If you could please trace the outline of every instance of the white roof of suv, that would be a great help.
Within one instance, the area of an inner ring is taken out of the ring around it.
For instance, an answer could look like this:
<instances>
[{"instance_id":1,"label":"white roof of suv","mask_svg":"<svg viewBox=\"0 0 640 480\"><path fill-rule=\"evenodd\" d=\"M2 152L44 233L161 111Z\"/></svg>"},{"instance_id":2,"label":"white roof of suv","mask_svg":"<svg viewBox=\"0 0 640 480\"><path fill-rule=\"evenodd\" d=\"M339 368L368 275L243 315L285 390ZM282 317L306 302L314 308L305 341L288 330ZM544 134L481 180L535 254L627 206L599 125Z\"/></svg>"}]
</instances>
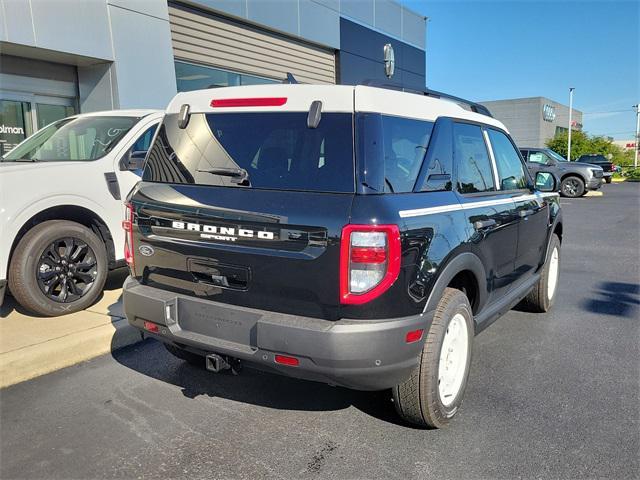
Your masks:
<instances>
[{"instance_id":1,"label":"white roof of suv","mask_svg":"<svg viewBox=\"0 0 640 480\"><path fill-rule=\"evenodd\" d=\"M106 116L111 116L118 117L116 116L131 117L144 117L148 115L156 113L163 112L162 110L152 109L123 109L121 110L114 110L91 112L78 114L72 116L77 117Z\"/></svg>"},{"instance_id":2,"label":"white roof of suv","mask_svg":"<svg viewBox=\"0 0 640 480\"><path fill-rule=\"evenodd\" d=\"M506 127L499 121L491 117L466 110L454 101L430 97L413 93L367 86L284 84L228 87L178 93L167 107L167 113L178 113L182 105L189 104L191 113L209 113L213 112L308 111L312 102L316 100L322 101L322 110L333 112L372 112L431 121L444 116L470 120L498 127L506 131ZM213 106L214 101L219 104Z\"/></svg>"}]
</instances>

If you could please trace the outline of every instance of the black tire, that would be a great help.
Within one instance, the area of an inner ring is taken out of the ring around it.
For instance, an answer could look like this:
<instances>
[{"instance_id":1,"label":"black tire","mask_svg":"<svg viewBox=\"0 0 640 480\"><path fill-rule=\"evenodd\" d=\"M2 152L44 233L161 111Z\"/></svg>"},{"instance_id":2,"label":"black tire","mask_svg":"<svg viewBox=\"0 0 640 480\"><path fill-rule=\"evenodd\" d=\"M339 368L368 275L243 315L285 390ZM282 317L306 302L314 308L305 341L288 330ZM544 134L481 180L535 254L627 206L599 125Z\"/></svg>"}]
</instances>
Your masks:
<instances>
[{"instance_id":1,"label":"black tire","mask_svg":"<svg viewBox=\"0 0 640 480\"><path fill-rule=\"evenodd\" d=\"M395 408L400 417L407 422L422 427L441 428L447 425L459 409L462 403L467 382L471 360L474 329L472 309L465 294L458 289L446 288L434 315L433 321L429 329L425 334L426 338L418 364L408 379L392 389ZM462 382L455 396L448 405L444 405L439 392L439 372L441 348L452 320L457 314L461 314L464 319L464 325L467 335L467 354L463 374Z\"/></svg>"},{"instance_id":2,"label":"black tire","mask_svg":"<svg viewBox=\"0 0 640 480\"><path fill-rule=\"evenodd\" d=\"M191 365L203 368L205 367L205 359L204 357L188 351L174 345L162 342L168 352L179 359L183 360Z\"/></svg>"},{"instance_id":3,"label":"black tire","mask_svg":"<svg viewBox=\"0 0 640 480\"><path fill-rule=\"evenodd\" d=\"M579 177L571 175L564 178L561 183L560 190L561 195L565 197L572 198L577 198L582 196L585 192L585 185L583 180Z\"/></svg>"},{"instance_id":4,"label":"black tire","mask_svg":"<svg viewBox=\"0 0 640 480\"><path fill-rule=\"evenodd\" d=\"M605 177L605 182L608 184L612 183L612 178L610 175L609 177Z\"/></svg>"},{"instance_id":5,"label":"black tire","mask_svg":"<svg viewBox=\"0 0 640 480\"><path fill-rule=\"evenodd\" d=\"M100 237L90 229L78 223L65 220L50 220L37 225L27 232L20 241L14 251L9 269L8 282L13 296L24 308L38 315L50 317L72 313L85 309L94 303L102 291L107 277L108 267L106 248ZM58 252L58 260L51 262L50 257L44 260L45 254L54 250ZM52 280L42 280L45 275L56 277ZM57 300L53 298L56 291L60 292ZM53 269L61 270L59 276ZM48 288L50 293L44 293Z\"/></svg>"},{"instance_id":6,"label":"black tire","mask_svg":"<svg viewBox=\"0 0 640 480\"><path fill-rule=\"evenodd\" d=\"M544 313L549 311L555 302L559 283L559 276L561 261L561 244L558 236L553 233L550 243L548 253L548 257L543 268L541 276L538 282L525 298L521 304L523 309L530 312L539 313ZM554 251L557 251L557 268L555 272L556 277L553 285L553 291L550 296L549 287L552 273L551 268Z\"/></svg>"}]
</instances>

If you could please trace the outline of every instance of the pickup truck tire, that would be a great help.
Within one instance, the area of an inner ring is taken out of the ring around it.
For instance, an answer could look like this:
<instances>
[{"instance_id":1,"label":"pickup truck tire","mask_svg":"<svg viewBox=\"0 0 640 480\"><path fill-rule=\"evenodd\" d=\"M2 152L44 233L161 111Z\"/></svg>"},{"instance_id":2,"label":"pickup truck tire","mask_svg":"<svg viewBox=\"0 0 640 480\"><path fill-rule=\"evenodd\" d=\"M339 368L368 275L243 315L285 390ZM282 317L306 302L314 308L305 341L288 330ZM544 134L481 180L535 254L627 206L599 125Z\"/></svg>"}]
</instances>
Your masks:
<instances>
[{"instance_id":1,"label":"pickup truck tire","mask_svg":"<svg viewBox=\"0 0 640 480\"><path fill-rule=\"evenodd\" d=\"M582 196L585 192L585 185L583 180L579 176L571 175L564 178L561 183L560 191L562 195L569 198L577 198Z\"/></svg>"},{"instance_id":2,"label":"pickup truck tire","mask_svg":"<svg viewBox=\"0 0 640 480\"><path fill-rule=\"evenodd\" d=\"M548 257L542 271L541 276L538 282L521 303L524 310L536 313L544 313L550 310L554 303L557 295L557 288L559 284L560 257L561 245L559 238L556 234L552 234L548 251Z\"/></svg>"},{"instance_id":3,"label":"pickup truck tire","mask_svg":"<svg viewBox=\"0 0 640 480\"><path fill-rule=\"evenodd\" d=\"M185 361L191 365L202 368L206 367L205 366L205 361L204 357L185 350L172 344L164 343L163 344L167 351L177 358Z\"/></svg>"},{"instance_id":4,"label":"pickup truck tire","mask_svg":"<svg viewBox=\"0 0 640 480\"><path fill-rule=\"evenodd\" d=\"M68 314L82 310L93 304L101 293L107 276L108 268L106 248L99 236L84 225L66 220L50 220L37 225L24 235L14 250L9 269L9 287L15 299L26 309L38 315L50 317Z\"/></svg>"},{"instance_id":5,"label":"pickup truck tire","mask_svg":"<svg viewBox=\"0 0 640 480\"><path fill-rule=\"evenodd\" d=\"M605 176L605 181L608 185L609 184L612 182L612 177L610 176L606 177Z\"/></svg>"},{"instance_id":6,"label":"pickup truck tire","mask_svg":"<svg viewBox=\"0 0 640 480\"><path fill-rule=\"evenodd\" d=\"M436 310L431 326L425 333L426 338L418 364L407 380L392 389L395 408L400 417L407 422L421 427L440 428L446 426L461 406L469 372L474 332L473 316L471 307L465 294L458 289L446 288ZM450 367L452 373L447 373Z\"/></svg>"}]
</instances>

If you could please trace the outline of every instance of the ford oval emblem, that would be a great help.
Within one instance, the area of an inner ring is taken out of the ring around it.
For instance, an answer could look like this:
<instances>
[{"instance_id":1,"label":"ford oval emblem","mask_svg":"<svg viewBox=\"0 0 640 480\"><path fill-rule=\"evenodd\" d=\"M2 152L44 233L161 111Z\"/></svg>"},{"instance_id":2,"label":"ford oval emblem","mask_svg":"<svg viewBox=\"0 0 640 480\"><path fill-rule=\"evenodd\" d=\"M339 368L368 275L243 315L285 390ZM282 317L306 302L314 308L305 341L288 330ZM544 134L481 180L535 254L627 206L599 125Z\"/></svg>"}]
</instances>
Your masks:
<instances>
[{"instance_id":1,"label":"ford oval emblem","mask_svg":"<svg viewBox=\"0 0 640 480\"><path fill-rule=\"evenodd\" d=\"M151 246L147 245L141 245L139 248L139 252L144 256L151 256L155 253L153 248Z\"/></svg>"}]
</instances>

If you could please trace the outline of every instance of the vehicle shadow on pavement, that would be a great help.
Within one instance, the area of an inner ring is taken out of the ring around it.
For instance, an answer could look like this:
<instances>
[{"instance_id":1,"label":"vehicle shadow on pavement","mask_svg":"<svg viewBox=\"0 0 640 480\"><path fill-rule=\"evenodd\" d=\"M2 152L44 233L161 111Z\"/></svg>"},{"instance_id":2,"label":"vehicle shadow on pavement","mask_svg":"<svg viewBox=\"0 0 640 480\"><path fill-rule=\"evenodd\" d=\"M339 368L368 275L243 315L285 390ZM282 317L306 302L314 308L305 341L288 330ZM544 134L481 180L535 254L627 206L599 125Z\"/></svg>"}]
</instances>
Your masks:
<instances>
[{"instance_id":1,"label":"vehicle shadow on pavement","mask_svg":"<svg viewBox=\"0 0 640 480\"><path fill-rule=\"evenodd\" d=\"M302 380L294 379L244 367L238 376L227 372L215 374L204 369L204 361L202 368L191 365L175 358L156 340L148 339L142 343L112 352L113 358L121 364L144 375L180 387L185 398L194 399L201 396L216 397L273 409L303 411L332 411L345 409L352 406L373 417L383 421L406 427L396 416L389 391L363 392Z\"/></svg>"},{"instance_id":2,"label":"vehicle shadow on pavement","mask_svg":"<svg viewBox=\"0 0 640 480\"><path fill-rule=\"evenodd\" d=\"M640 305L640 285L631 283L619 282L600 282L597 286L591 298L583 300L583 308L593 313L625 317L637 318L637 312Z\"/></svg>"}]
</instances>

